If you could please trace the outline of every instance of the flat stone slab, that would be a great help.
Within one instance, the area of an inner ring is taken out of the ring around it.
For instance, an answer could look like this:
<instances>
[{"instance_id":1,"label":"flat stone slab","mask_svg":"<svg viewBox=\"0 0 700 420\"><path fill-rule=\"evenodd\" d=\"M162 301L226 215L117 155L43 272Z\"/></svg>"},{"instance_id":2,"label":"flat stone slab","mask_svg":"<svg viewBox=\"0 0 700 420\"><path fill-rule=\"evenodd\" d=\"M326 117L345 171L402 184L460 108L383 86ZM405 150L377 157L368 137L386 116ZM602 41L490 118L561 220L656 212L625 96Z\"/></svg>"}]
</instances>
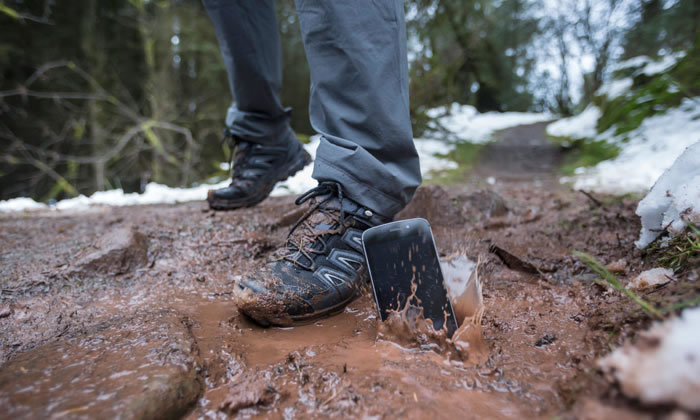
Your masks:
<instances>
[{"instance_id":1,"label":"flat stone slab","mask_svg":"<svg viewBox=\"0 0 700 420\"><path fill-rule=\"evenodd\" d=\"M22 354L0 367L0 406L6 418L113 418L150 419L171 418L185 413L197 399L203 387L199 373L199 350L186 318L170 309L113 318L85 330L70 334L59 341L44 344Z\"/></svg>"},{"instance_id":2,"label":"flat stone slab","mask_svg":"<svg viewBox=\"0 0 700 420\"><path fill-rule=\"evenodd\" d=\"M85 250L76 256L76 263L68 270L68 274L89 275L93 274L114 275L125 273L146 265L148 258L148 239L144 234L133 228L122 226L108 231L93 244L91 249Z\"/></svg>"}]
</instances>

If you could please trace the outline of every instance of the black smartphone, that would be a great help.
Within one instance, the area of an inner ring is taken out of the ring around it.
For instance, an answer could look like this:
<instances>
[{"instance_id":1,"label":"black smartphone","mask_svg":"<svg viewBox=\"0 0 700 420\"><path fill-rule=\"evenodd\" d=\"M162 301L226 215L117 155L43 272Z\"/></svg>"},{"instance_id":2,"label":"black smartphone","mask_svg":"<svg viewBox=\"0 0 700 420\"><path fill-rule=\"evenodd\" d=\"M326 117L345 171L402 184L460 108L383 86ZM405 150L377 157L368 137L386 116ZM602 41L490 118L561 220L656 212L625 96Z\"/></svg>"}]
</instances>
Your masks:
<instances>
[{"instance_id":1,"label":"black smartphone","mask_svg":"<svg viewBox=\"0 0 700 420\"><path fill-rule=\"evenodd\" d=\"M362 236L363 246L375 297L381 320L386 320L391 311L400 311L405 307L407 299L412 295L412 282L416 285L416 298L420 300L424 318L432 320L435 331L445 327L450 338L457 328L456 318L444 282L437 251L429 223L425 219L417 218L389 223L371 228L365 231Z\"/></svg>"}]
</instances>

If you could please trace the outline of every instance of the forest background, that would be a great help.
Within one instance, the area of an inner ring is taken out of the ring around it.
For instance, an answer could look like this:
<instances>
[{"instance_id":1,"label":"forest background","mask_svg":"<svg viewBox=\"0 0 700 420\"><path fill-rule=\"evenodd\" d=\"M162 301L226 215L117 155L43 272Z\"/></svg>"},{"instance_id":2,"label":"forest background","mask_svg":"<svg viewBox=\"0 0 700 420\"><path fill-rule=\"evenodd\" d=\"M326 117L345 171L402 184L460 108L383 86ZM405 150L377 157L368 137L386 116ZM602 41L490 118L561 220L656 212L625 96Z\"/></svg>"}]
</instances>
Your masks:
<instances>
[{"instance_id":1,"label":"forest background","mask_svg":"<svg viewBox=\"0 0 700 420\"><path fill-rule=\"evenodd\" d=\"M21 196L48 202L107 189L122 188L125 192L142 191L147 183L155 182L172 186L187 186L224 179L228 173L221 165L227 152L221 142L225 113L232 100L214 32L200 0L73 0L0 0L0 200ZM610 76L616 62L641 55L657 58L680 50L697 59L700 36L700 1L690 0L406 0L405 5L408 28L411 108L416 137L427 128L429 109L452 103L473 105L480 112L532 111L567 116L580 112L595 99L595 93ZM293 0L277 0L278 20L284 52L283 103L293 108L292 125L304 141L314 133L308 122L309 75Z\"/></svg>"}]
</instances>

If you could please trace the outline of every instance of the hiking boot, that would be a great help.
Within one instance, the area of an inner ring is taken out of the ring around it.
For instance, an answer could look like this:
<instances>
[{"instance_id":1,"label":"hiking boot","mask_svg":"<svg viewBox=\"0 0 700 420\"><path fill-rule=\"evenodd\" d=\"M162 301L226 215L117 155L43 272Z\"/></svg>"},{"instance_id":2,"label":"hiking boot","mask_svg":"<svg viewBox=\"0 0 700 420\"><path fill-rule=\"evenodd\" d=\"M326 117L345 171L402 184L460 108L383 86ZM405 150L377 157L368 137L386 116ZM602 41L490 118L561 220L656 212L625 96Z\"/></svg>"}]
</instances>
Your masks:
<instances>
[{"instance_id":1,"label":"hiking boot","mask_svg":"<svg viewBox=\"0 0 700 420\"><path fill-rule=\"evenodd\" d=\"M232 150L232 157L235 155L231 184L227 187L215 190L209 190L207 200L211 209L218 210L232 210L237 208L254 206L268 197L277 182L285 180L303 168L312 161L311 157L295 136L291 145L268 146L246 141L232 135L226 130L224 136L224 141L230 139L230 146Z\"/></svg>"},{"instance_id":2,"label":"hiking boot","mask_svg":"<svg viewBox=\"0 0 700 420\"><path fill-rule=\"evenodd\" d=\"M296 323L305 323L341 310L358 295L368 280L362 246L362 232L368 228L390 221L371 210L343 196L341 185L333 182L323 182L296 199L297 206L309 200L309 209L291 229L284 247L257 273L239 281L235 284L237 304L240 311L264 326L274 325L287 326Z\"/></svg>"}]
</instances>

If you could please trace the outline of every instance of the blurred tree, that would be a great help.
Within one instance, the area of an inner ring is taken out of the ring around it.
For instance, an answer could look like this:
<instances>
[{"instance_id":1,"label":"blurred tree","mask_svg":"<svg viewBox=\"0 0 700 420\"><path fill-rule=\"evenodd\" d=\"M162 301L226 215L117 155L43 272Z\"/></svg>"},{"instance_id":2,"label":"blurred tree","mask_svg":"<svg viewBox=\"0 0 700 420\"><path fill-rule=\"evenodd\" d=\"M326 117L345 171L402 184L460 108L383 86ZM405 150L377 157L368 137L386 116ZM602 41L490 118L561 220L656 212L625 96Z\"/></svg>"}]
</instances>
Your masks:
<instances>
[{"instance_id":1,"label":"blurred tree","mask_svg":"<svg viewBox=\"0 0 700 420\"><path fill-rule=\"evenodd\" d=\"M23 195L47 200L120 186L128 191L140 191L149 180L174 185L189 185L215 175L226 176L219 166L225 155L220 142L226 110L232 101L213 28L200 0L112 0L57 3L51 0L28 2L16 0L0 3L0 110L0 136L3 146L0 156L0 199ZM303 134L311 133L308 117L308 70L292 0L280 0L277 5L284 50L284 72L283 103L294 108L292 127Z\"/></svg>"},{"instance_id":2,"label":"blurred tree","mask_svg":"<svg viewBox=\"0 0 700 420\"><path fill-rule=\"evenodd\" d=\"M630 21L636 19L627 2L623 0L573 0L570 5L574 17L573 21L576 35L583 53L592 57L593 64L590 72L584 75L582 103L586 104L590 103L593 97L605 80L610 64L620 56L618 49L625 32L630 25Z\"/></svg>"},{"instance_id":3,"label":"blurred tree","mask_svg":"<svg viewBox=\"0 0 700 420\"><path fill-rule=\"evenodd\" d=\"M452 102L475 105L480 111L527 110L532 104L532 94L527 91L528 75L534 63L534 55L528 51L528 44L538 30L538 20L532 13L533 0L416 0L408 2L409 20L409 46L415 56L411 68L411 92L414 109L430 107Z\"/></svg>"},{"instance_id":4,"label":"blurred tree","mask_svg":"<svg viewBox=\"0 0 700 420\"><path fill-rule=\"evenodd\" d=\"M120 187L128 191L140 191L150 181L182 186L227 176L219 166L225 155L220 142L225 113L232 100L213 29L200 0L115 0L60 2L53 0L0 0L0 189L0 199L22 195L46 200ZM427 109L455 102L474 105L481 111L519 111L548 108L566 115L585 103L605 78L608 66L617 59L624 34L624 55L651 54L697 46L700 4L695 0L562 0L543 7L542 0L406 0L411 87L411 109L418 135ZM277 6L283 49L283 104L293 107L292 127L301 134L312 134L308 119L309 74L293 0L278 0ZM593 57L592 73L586 77L584 100L576 104L571 85L578 85L568 69L585 54ZM694 61L686 60L685 85L695 93ZM640 24L624 32L637 15L641 16ZM627 10L627 3L635 1L636 9Z\"/></svg>"},{"instance_id":5,"label":"blurred tree","mask_svg":"<svg viewBox=\"0 0 700 420\"><path fill-rule=\"evenodd\" d=\"M637 12L640 16L640 23L629 30L624 36L624 57L629 58L641 55L656 57L670 51L689 50L700 41L700 2L696 0L639 0L635 6Z\"/></svg>"}]
</instances>

